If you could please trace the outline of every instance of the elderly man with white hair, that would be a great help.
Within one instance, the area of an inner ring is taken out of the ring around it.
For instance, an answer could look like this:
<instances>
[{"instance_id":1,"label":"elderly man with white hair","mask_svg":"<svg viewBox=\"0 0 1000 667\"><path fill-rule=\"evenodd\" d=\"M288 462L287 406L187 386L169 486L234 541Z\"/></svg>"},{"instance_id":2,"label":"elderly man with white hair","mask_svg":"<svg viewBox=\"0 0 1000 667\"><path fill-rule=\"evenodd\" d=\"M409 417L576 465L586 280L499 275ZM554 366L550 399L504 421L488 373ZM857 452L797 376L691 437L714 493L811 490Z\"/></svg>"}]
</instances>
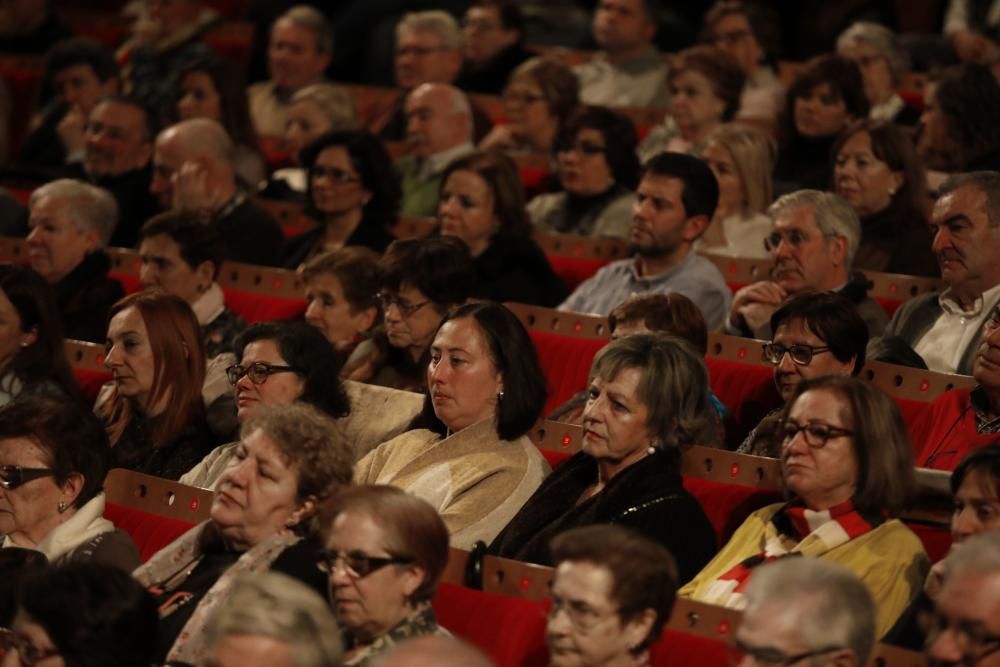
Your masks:
<instances>
[{"instance_id":1,"label":"elderly man with white hair","mask_svg":"<svg viewBox=\"0 0 1000 667\"><path fill-rule=\"evenodd\" d=\"M110 307L125 294L122 286L107 275L111 265L108 256L103 251L118 221L118 207L113 197L105 190L78 180L60 179L43 185L32 193L29 203L30 216L27 242L30 266L54 287L63 323L64 334L67 338L98 342L104 342Z\"/></svg>"},{"instance_id":2,"label":"elderly man with white hair","mask_svg":"<svg viewBox=\"0 0 1000 667\"><path fill-rule=\"evenodd\" d=\"M207 119L190 119L164 129L156 139L153 162L154 168L150 191L157 196L165 209L180 210L204 209L210 212L211 224L216 227L224 240L226 260L262 265L276 265L283 238L280 228L271 215L254 203L247 193L238 188L234 164L234 145L224 129L218 122Z\"/></svg>"}]
</instances>

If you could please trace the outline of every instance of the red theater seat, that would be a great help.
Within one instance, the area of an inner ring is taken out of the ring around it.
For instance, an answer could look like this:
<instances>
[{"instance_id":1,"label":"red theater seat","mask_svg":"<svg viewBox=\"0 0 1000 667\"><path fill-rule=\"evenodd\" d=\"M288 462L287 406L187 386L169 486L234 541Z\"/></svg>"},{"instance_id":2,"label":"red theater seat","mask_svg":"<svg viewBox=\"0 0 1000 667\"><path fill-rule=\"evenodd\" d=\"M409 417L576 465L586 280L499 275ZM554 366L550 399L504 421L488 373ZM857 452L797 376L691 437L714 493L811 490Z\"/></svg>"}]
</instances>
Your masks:
<instances>
[{"instance_id":1,"label":"red theater seat","mask_svg":"<svg viewBox=\"0 0 1000 667\"><path fill-rule=\"evenodd\" d=\"M117 527L128 533L139 550L140 558L144 562L161 549L175 540L196 524L160 516L145 511L107 502L104 517L110 521Z\"/></svg>"},{"instance_id":2,"label":"red theater seat","mask_svg":"<svg viewBox=\"0 0 1000 667\"><path fill-rule=\"evenodd\" d=\"M582 428L578 425L564 423L552 420L542 420L529 432L529 436L553 469L560 465L581 449L582 437Z\"/></svg>"},{"instance_id":3,"label":"red theater seat","mask_svg":"<svg viewBox=\"0 0 1000 667\"><path fill-rule=\"evenodd\" d=\"M725 424L727 447L734 450L768 412L784 404L774 384L772 366L762 360L762 345L760 341L721 334L710 334L707 355L705 361L709 376L709 383L714 395L729 409L730 417Z\"/></svg>"},{"instance_id":4,"label":"red theater seat","mask_svg":"<svg viewBox=\"0 0 1000 667\"><path fill-rule=\"evenodd\" d=\"M306 306L300 279L294 271L232 262L225 262L217 280L225 293L226 305L249 323L267 321L296 319L304 314Z\"/></svg>"},{"instance_id":5,"label":"red theater seat","mask_svg":"<svg viewBox=\"0 0 1000 667\"><path fill-rule=\"evenodd\" d=\"M932 278L868 271L863 271L869 282L869 296L875 299L891 318L902 303L916 296L940 290L942 286L941 278Z\"/></svg>"},{"instance_id":6,"label":"red theater seat","mask_svg":"<svg viewBox=\"0 0 1000 667\"><path fill-rule=\"evenodd\" d=\"M104 346L90 342L71 340L66 340L64 344L66 355L78 385L87 399L93 404L102 386L112 378L110 371L103 365L105 350Z\"/></svg>"},{"instance_id":7,"label":"red theater seat","mask_svg":"<svg viewBox=\"0 0 1000 667\"><path fill-rule=\"evenodd\" d=\"M952 545L951 531L946 527L938 525L930 525L925 523L909 520L904 523L915 533L920 540L932 563L936 563L946 556Z\"/></svg>"},{"instance_id":8,"label":"red theater seat","mask_svg":"<svg viewBox=\"0 0 1000 667\"><path fill-rule=\"evenodd\" d=\"M733 635L740 621L741 612L679 598L676 602L669 621L660 638L650 649L650 666L655 667L702 667L728 664L726 641Z\"/></svg>"},{"instance_id":9,"label":"red theater seat","mask_svg":"<svg viewBox=\"0 0 1000 667\"><path fill-rule=\"evenodd\" d=\"M624 258L628 255L627 243L618 239L600 239L571 235L536 232L533 237L542 249L554 271L570 291L595 274L601 268L612 261Z\"/></svg>"},{"instance_id":10,"label":"red theater seat","mask_svg":"<svg viewBox=\"0 0 1000 667\"><path fill-rule=\"evenodd\" d=\"M743 286L769 278L772 263L770 259L724 257L707 253L699 253L705 258L711 261L721 272L728 286L734 293Z\"/></svg>"}]
</instances>

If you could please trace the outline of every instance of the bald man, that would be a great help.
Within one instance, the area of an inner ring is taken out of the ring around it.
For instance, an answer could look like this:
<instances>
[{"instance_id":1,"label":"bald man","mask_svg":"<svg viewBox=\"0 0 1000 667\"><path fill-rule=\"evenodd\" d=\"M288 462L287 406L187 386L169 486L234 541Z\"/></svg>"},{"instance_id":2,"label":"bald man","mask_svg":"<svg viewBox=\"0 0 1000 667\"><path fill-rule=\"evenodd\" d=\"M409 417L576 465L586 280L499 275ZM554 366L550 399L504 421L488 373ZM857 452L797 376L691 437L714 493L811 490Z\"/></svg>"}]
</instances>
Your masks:
<instances>
[{"instance_id":1,"label":"bald man","mask_svg":"<svg viewBox=\"0 0 1000 667\"><path fill-rule=\"evenodd\" d=\"M403 191L402 214L412 216L433 216L436 212L439 191L443 173L450 162L472 151L474 147L472 142L473 122L470 106L465 94L451 85L428 83L418 87L409 95L405 103L406 137L410 153L396 161L396 168L401 178Z\"/></svg>"},{"instance_id":2,"label":"bald man","mask_svg":"<svg viewBox=\"0 0 1000 667\"><path fill-rule=\"evenodd\" d=\"M253 203L248 194L238 187L233 159L234 145L222 126L214 120L193 119L178 123L163 130L156 138L153 161L153 174L150 190L159 200L164 209L179 210L205 209L211 212L211 223L217 227L225 242L227 260L270 266L276 265L283 238L279 225L268 213Z\"/></svg>"}]
</instances>

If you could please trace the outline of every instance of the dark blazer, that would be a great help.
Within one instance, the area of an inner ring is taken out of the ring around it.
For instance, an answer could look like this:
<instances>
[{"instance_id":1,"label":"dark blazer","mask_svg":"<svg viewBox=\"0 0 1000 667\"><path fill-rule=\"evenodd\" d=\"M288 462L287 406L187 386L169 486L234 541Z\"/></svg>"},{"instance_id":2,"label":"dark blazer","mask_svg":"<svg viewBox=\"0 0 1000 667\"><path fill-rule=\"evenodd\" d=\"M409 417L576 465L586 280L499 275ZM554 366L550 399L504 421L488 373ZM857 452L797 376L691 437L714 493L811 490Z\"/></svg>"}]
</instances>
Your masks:
<instances>
[{"instance_id":1,"label":"dark blazer","mask_svg":"<svg viewBox=\"0 0 1000 667\"><path fill-rule=\"evenodd\" d=\"M540 247L531 238L511 237L498 237L492 241L489 247L472 261L478 276L478 286L473 294L475 298L489 299L501 302L510 301L539 306L554 307L561 303L570 294L566 287L554 272Z\"/></svg>"},{"instance_id":2,"label":"dark blazer","mask_svg":"<svg viewBox=\"0 0 1000 667\"><path fill-rule=\"evenodd\" d=\"M110 266L110 260L104 252L98 251L85 256L82 262L68 274L54 285L57 302L63 321L65 338L101 343L105 342L110 309L126 293L119 282L107 276Z\"/></svg>"},{"instance_id":3,"label":"dark blazer","mask_svg":"<svg viewBox=\"0 0 1000 667\"><path fill-rule=\"evenodd\" d=\"M285 241L282 251L280 265L286 268L295 269L310 257L317 243L321 242L326 230L321 226ZM367 223L363 220L345 242L344 246L363 246L381 254L394 239L388 228L383 225Z\"/></svg>"}]
</instances>

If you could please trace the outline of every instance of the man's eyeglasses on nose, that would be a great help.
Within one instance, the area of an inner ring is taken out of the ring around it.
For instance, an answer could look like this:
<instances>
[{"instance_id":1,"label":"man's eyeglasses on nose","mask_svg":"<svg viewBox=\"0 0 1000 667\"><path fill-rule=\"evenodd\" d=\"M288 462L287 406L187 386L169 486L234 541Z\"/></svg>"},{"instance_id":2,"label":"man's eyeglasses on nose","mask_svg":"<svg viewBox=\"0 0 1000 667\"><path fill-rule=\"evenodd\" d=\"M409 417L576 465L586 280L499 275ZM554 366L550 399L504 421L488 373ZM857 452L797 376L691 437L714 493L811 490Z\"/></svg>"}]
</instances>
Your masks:
<instances>
[{"instance_id":1,"label":"man's eyeglasses on nose","mask_svg":"<svg viewBox=\"0 0 1000 667\"><path fill-rule=\"evenodd\" d=\"M399 557L375 557L360 553L346 553L334 551L323 551L317 561L317 566L319 570L327 574L333 574L336 569L341 568L351 579L361 579L380 569L389 565L402 564L410 564L414 562L413 558Z\"/></svg>"},{"instance_id":2,"label":"man's eyeglasses on nose","mask_svg":"<svg viewBox=\"0 0 1000 667\"><path fill-rule=\"evenodd\" d=\"M377 297L382 307L383 312L388 312L391 306L395 306L404 318L409 317L416 313L419 309L432 302L427 300L414 304L406 300L388 293L378 292Z\"/></svg>"},{"instance_id":3,"label":"man's eyeglasses on nose","mask_svg":"<svg viewBox=\"0 0 1000 667\"><path fill-rule=\"evenodd\" d=\"M265 383L268 377L274 374L287 372L302 373L301 369L292 366L284 365L274 365L263 362L253 362L247 366L235 365L231 366L226 369L226 374L229 381L234 386L244 375L248 376L251 382L258 385Z\"/></svg>"},{"instance_id":4,"label":"man's eyeglasses on nose","mask_svg":"<svg viewBox=\"0 0 1000 667\"><path fill-rule=\"evenodd\" d=\"M359 177L343 169L336 167L327 167L319 165L314 165L311 170L311 174L313 179L325 178L337 184L346 184L359 181Z\"/></svg>"},{"instance_id":5,"label":"man's eyeglasses on nose","mask_svg":"<svg viewBox=\"0 0 1000 667\"><path fill-rule=\"evenodd\" d=\"M774 366L778 366L787 352L796 365L803 366L808 366L816 354L830 351L830 346L812 346L804 344L795 344L788 346L778 343L766 343L762 345L765 359Z\"/></svg>"},{"instance_id":6,"label":"man's eyeglasses on nose","mask_svg":"<svg viewBox=\"0 0 1000 667\"><path fill-rule=\"evenodd\" d=\"M968 665L977 665L986 657L1000 650L1000 635L990 634L978 623L963 620L953 621L937 611L927 611L918 617L919 624L925 633L925 646L930 648L944 632L949 631L953 633L954 641L961 653L963 659L957 664Z\"/></svg>"},{"instance_id":7,"label":"man's eyeglasses on nose","mask_svg":"<svg viewBox=\"0 0 1000 667\"><path fill-rule=\"evenodd\" d=\"M784 232L773 232L765 238L763 242L765 248L768 252L775 253L783 241L787 244L794 250L799 250L806 243L812 239L812 236L802 231L795 229ZM821 235L825 238L837 236L837 234L831 233L824 233Z\"/></svg>"},{"instance_id":8,"label":"man's eyeglasses on nose","mask_svg":"<svg viewBox=\"0 0 1000 667\"><path fill-rule=\"evenodd\" d=\"M759 667L786 667L800 662L804 660L842 649L842 646L833 646L791 655L775 647L763 646L753 646L734 637L727 645L727 661L730 666L734 667L742 662L744 657L750 657Z\"/></svg>"},{"instance_id":9,"label":"man's eyeglasses on nose","mask_svg":"<svg viewBox=\"0 0 1000 667\"><path fill-rule=\"evenodd\" d=\"M20 466L4 465L0 465L0 486L8 490L13 490L30 481L41 478L55 475L55 470L48 468L25 468Z\"/></svg>"},{"instance_id":10,"label":"man's eyeglasses on nose","mask_svg":"<svg viewBox=\"0 0 1000 667\"><path fill-rule=\"evenodd\" d=\"M779 420L776 425L776 431L783 438L783 442L786 446L801 431L807 445L812 448L823 448L829 439L845 436L850 436L855 434L850 430L816 421L811 421L805 424L799 424L790 420Z\"/></svg>"}]
</instances>

